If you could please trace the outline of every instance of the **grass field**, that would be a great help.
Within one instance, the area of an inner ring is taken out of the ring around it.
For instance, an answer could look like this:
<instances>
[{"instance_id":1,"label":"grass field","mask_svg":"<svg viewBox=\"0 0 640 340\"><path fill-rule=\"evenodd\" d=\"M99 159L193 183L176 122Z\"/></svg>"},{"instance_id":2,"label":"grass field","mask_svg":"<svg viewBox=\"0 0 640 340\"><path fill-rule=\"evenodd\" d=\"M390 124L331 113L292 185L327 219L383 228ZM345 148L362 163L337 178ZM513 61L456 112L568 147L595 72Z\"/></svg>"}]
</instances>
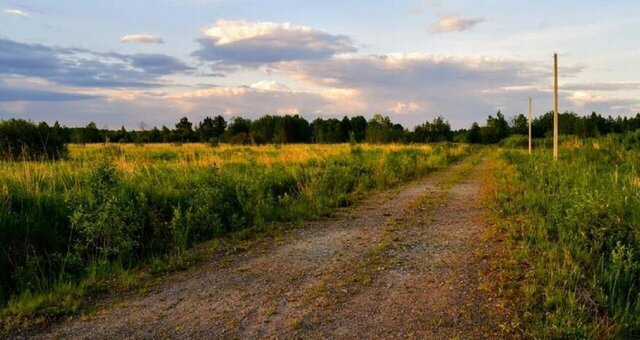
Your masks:
<instances>
[{"instance_id":1,"label":"grass field","mask_svg":"<svg viewBox=\"0 0 640 340\"><path fill-rule=\"evenodd\" d=\"M408 146L404 145L278 145L253 147L221 145L216 147L201 144L165 145L71 145L68 159L51 162L0 162L0 272L5 273L0 279L0 301L5 305L3 315L8 320L27 318L56 318L74 312L81 306L83 297L94 293L101 282L141 265L168 266L186 250L197 243L230 233L248 233L268 229L273 222L303 220L330 214L337 207L348 205L365 192L388 187L420 177L436 169L443 168L470 152L470 146L448 144Z\"/></svg>"},{"instance_id":2,"label":"grass field","mask_svg":"<svg viewBox=\"0 0 640 340\"><path fill-rule=\"evenodd\" d=\"M553 162L549 151L537 151L531 156L522 151L502 151L495 164L496 184L494 191L496 219L506 237L509 259L502 264L511 276L505 282L505 287L519 307L522 326L528 336L540 338L637 338L640 334L640 153L637 147L638 134L628 134L578 142L563 147L558 163Z\"/></svg>"}]
</instances>

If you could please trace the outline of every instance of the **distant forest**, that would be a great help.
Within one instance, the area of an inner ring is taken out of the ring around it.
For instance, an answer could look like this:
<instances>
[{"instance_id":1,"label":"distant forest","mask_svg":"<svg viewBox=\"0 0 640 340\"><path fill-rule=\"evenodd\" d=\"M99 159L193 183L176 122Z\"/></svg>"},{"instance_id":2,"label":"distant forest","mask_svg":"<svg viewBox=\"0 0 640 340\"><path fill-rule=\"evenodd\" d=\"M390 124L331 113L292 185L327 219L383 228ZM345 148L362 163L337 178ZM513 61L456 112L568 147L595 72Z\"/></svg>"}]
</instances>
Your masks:
<instances>
[{"instance_id":1,"label":"distant forest","mask_svg":"<svg viewBox=\"0 0 640 340\"><path fill-rule=\"evenodd\" d=\"M137 130L127 130L123 127L116 130L100 129L93 122L84 127L65 127L56 122L52 127L44 122L37 124L30 121L15 119L0 121L0 150L3 158L15 157L26 152L32 157L60 155L65 151L60 146L69 143L178 143L201 142L216 144L220 142L239 144L304 143L343 143L347 142L390 143L417 143L450 141L472 143L495 144L512 135L528 135L528 119L521 114L507 120L499 110L495 115L490 115L483 125L475 123L468 129L453 130L448 122L441 116L410 130L384 116L377 114L368 120L361 116L323 119L319 118L310 122L299 115L267 115L255 120L238 117L228 122L223 116L207 117L196 124L184 116L171 128L165 126L148 128L142 122ZM559 114L560 134L591 137L640 129L640 112L634 117L604 117L594 112L590 115L580 116L572 112ZM542 138L552 133L553 123L553 113L549 112L533 119L532 130L534 138Z\"/></svg>"}]
</instances>

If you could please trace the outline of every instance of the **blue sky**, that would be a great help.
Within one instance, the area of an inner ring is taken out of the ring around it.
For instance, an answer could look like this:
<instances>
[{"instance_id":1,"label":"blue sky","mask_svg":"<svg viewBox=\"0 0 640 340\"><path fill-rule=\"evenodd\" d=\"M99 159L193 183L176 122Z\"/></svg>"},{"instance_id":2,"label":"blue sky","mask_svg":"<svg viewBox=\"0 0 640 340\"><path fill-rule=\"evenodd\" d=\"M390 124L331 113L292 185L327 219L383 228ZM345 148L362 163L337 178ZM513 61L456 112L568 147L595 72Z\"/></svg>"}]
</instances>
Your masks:
<instances>
[{"instance_id":1,"label":"blue sky","mask_svg":"<svg viewBox=\"0 0 640 340\"><path fill-rule=\"evenodd\" d=\"M636 14L640 12L638 1L618 1L605 4L600 1L459 1L437 0L378 1L282 1L224 0L34 1L0 0L0 118L12 117L61 122L68 125L86 125L90 120L104 126L170 125L184 115L197 120L209 115L257 117L266 114L300 114L307 118L382 113L410 127L443 114L456 127L465 127L500 109L510 116L524 111L528 97L532 95L537 115L551 109L551 64L553 52L560 53L561 109L584 114L594 111L614 115L630 115L640 111L640 35Z\"/></svg>"}]
</instances>

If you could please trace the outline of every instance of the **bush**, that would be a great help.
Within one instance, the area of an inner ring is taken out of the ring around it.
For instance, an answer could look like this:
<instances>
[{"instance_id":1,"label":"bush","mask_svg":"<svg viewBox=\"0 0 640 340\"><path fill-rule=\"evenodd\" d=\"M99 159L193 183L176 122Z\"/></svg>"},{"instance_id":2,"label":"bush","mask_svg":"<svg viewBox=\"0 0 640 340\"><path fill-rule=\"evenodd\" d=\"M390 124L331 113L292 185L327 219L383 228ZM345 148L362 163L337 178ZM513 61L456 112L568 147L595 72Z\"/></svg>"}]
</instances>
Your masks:
<instances>
[{"instance_id":1,"label":"bush","mask_svg":"<svg viewBox=\"0 0 640 340\"><path fill-rule=\"evenodd\" d=\"M503 147L512 148L528 148L528 136L520 135L512 135L500 141L499 145Z\"/></svg>"},{"instance_id":2,"label":"bush","mask_svg":"<svg viewBox=\"0 0 640 340\"><path fill-rule=\"evenodd\" d=\"M74 259L80 266L100 260L131 260L134 256L134 252L140 245L142 232L145 221L146 204L144 196L127 190L126 186L121 185L117 171L108 161L104 161L87 177L86 188L71 192L68 198L68 202L71 212L70 223L74 238L72 246Z\"/></svg>"},{"instance_id":3,"label":"bush","mask_svg":"<svg viewBox=\"0 0 640 340\"><path fill-rule=\"evenodd\" d=\"M210 137L208 141L208 145L211 147L218 147L219 143L219 139L215 137Z\"/></svg>"},{"instance_id":4,"label":"bush","mask_svg":"<svg viewBox=\"0 0 640 340\"><path fill-rule=\"evenodd\" d=\"M201 179L195 189L191 190L189 194L189 199L184 209L177 207L174 211L174 215L171 223L172 233L177 250L181 250L196 242L207 240L213 237L237 230L246 225L246 217L242 215L242 207L239 201L234 187L227 181L221 180L217 169L213 168Z\"/></svg>"}]
</instances>

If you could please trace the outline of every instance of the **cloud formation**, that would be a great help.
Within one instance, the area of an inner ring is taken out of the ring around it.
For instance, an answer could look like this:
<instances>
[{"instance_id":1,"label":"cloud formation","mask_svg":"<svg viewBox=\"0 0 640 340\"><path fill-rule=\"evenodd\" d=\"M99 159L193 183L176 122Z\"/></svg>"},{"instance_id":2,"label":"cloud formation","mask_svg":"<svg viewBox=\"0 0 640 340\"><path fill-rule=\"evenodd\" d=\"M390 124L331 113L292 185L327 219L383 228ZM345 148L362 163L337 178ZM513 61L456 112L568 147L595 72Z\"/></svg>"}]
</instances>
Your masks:
<instances>
[{"instance_id":1,"label":"cloud formation","mask_svg":"<svg viewBox=\"0 0 640 340\"><path fill-rule=\"evenodd\" d=\"M26 18L30 17L29 13L26 12L18 9L6 9L2 12L5 14L10 15L17 16L21 17Z\"/></svg>"},{"instance_id":2,"label":"cloud formation","mask_svg":"<svg viewBox=\"0 0 640 340\"><path fill-rule=\"evenodd\" d=\"M112 96L108 97L103 96L81 100L51 101L50 99L39 101L32 100L26 101L0 101L0 119L9 118L22 118L36 120L42 120L52 123L57 120L64 124L72 126L84 126L93 120L99 127L108 126L117 128L124 124L128 128L135 128L142 120L152 125L163 125L172 126L181 116L192 113L184 107L153 94L134 90L126 92L132 94L128 97ZM51 99L58 98L53 95Z\"/></svg>"},{"instance_id":3,"label":"cloud formation","mask_svg":"<svg viewBox=\"0 0 640 340\"><path fill-rule=\"evenodd\" d=\"M1 84L0 85L0 102L18 102L22 101L37 102L45 101L48 102L60 102L84 100L97 98L97 96L75 93L70 93L55 91L51 91L36 89L11 87Z\"/></svg>"},{"instance_id":4,"label":"cloud formation","mask_svg":"<svg viewBox=\"0 0 640 340\"><path fill-rule=\"evenodd\" d=\"M272 81L261 81L248 86L226 87L215 87L165 96L165 99L186 107L192 112L204 113L209 112L214 112L232 116L238 115L250 118L257 118L265 114L303 114L316 113L318 109L330 104L329 100L320 94L306 91L291 90L288 86Z\"/></svg>"},{"instance_id":5,"label":"cloud formation","mask_svg":"<svg viewBox=\"0 0 640 340\"><path fill-rule=\"evenodd\" d=\"M532 67L532 63L512 60L477 57L447 57L422 54L390 54L381 56L341 55L326 59L283 62L274 66L277 74L297 81L306 90L295 90L288 86L272 80L259 81L247 86L215 87L167 95L163 98L185 108L188 112L203 113L215 112L254 118L264 114L300 113L309 118L320 116L335 116L361 114L368 116L378 113L392 116L394 120L410 127L443 114L457 127L465 127L474 121L482 121L499 109L507 109L515 112L523 107L526 98L531 95L539 99L542 108L542 97L551 97L542 86L549 81L549 73ZM529 86L533 80L535 86Z\"/></svg>"},{"instance_id":6,"label":"cloud formation","mask_svg":"<svg viewBox=\"0 0 640 340\"><path fill-rule=\"evenodd\" d=\"M340 53L356 52L352 39L343 35L335 35L306 26L298 26L288 23L260 22L250 22L243 20L219 20L212 26L204 30L204 37L198 40L201 48L192 54L203 60L226 64L247 65L260 65L284 61L301 60L313 60L324 59Z\"/></svg>"},{"instance_id":7,"label":"cloud formation","mask_svg":"<svg viewBox=\"0 0 640 340\"><path fill-rule=\"evenodd\" d=\"M193 70L193 67L187 65L179 59L162 54L136 54L134 55L119 55L122 59L130 62L132 66L143 70L143 72L150 76L160 76L183 72Z\"/></svg>"},{"instance_id":8,"label":"cloud formation","mask_svg":"<svg viewBox=\"0 0 640 340\"><path fill-rule=\"evenodd\" d=\"M143 53L135 54L105 53L79 48L67 48L25 43L0 38L0 115L27 115L34 120L52 117L71 123L85 124L89 121L136 126L142 119L152 124L173 124L178 117L186 115L196 120L211 114L239 115L254 119L264 114L301 114L308 118L362 114L369 117L375 113L382 113L409 127L443 114L455 127L468 127L472 121L482 121L499 109L510 115L526 110L527 97L533 97L536 110L541 113L551 108L551 74L548 61L521 60L475 56L443 56L420 53L373 55L360 55L349 36L331 34L314 28L283 23L220 20L203 31L203 36L198 40L200 47L193 55L200 59L199 70L170 55ZM640 82L578 83L578 79L571 79L572 83L561 84L561 110L576 110L580 113L596 110L605 113L628 113L640 107L640 101L623 98L625 93L640 90ZM480 18L443 17L431 30L436 33L464 31L484 20ZM562 79L582 75L585 65L561 64ZM155 43L154 36L130 35L122 38L123 43ZM223 76L223 71L231 75L225 79L216 79L222 86L197 84L207 71L210 78ZM170 82L171 75L182 75L181 80L190 85L186 90ZM620 97L611 97L609 91L619 91Z\"/></svg>"},{"instance_id":9,"label":"cloud formation","mask_svg":"<svg viewBox=\"0 0 640 340\"><path fill-rule=\"evenodd\" d=\"M355 98L350 99L366 104L364 111L403 115L399 119L409 122L422 121L438 115L445 115L454 122L466 123L489 114L502 107L514 107L514 100L518 96L503 89L505 87L515 87L537 82L544 82L548 77L547 73L538 71L528 63L511 60L476 57L448 57L420 54L392 54L379 56L369 56L353 55L336 57L329 60L285 63L279 68L292 77L312 86L320 88L327 87L358 91Z\"/></svg>"},{"instance_id":10,"label":"cloud formation","mask_svg":"<svg viewBox=\"0 0 640 340\"><path fill-rule=\"evenodd\" d=\"M561 88L568 90L585 91L613 91L636 90L640 90L640 82L596 82L594 83L573 83L563 84Z\"/></svg>"},{"instance_id":11,"label":"cloud formation","mask_svg":"<svg viewBox=\"0 0 640 340\"><path fill-rule=\"evenodd\" d=\"M162 82L158 78L162 76L191 70L192 68L176 58L159 54L140 54L128 55L112 53L100 53L84 49L50 47L39 44L28 44L0 38L0 74L15 76L38 77L58 84L82 87L100 87L104 88L117 87L131 88L142 87L153 87L162 86Z\"/></svg>"},{"instance_id":12,"label":"cloud formation","mask_svg":"<svg viewBox=\"0 0 640 340\"><path fill-rule=\"evenodd\" d=\"M123 43L139 43L160 44L164 44L164 40L163 39L159 37L154 35L138 34L134 34L132 35L126 35L124 36L119 40Z\"/></svg>"},{"instance_id":13,"label":"cloud formation","mask_svg":"<svg viewBox=\"0 0 640 340\"><path fill-rule=\"evenodd\" d=\"M480 17L472 18L465 18L457 16L443 16L429 28L432 33L443 33L460 32L464 31L469 30L475 26L480 23L486 20Z\"/></svg>"}]
</instances>

